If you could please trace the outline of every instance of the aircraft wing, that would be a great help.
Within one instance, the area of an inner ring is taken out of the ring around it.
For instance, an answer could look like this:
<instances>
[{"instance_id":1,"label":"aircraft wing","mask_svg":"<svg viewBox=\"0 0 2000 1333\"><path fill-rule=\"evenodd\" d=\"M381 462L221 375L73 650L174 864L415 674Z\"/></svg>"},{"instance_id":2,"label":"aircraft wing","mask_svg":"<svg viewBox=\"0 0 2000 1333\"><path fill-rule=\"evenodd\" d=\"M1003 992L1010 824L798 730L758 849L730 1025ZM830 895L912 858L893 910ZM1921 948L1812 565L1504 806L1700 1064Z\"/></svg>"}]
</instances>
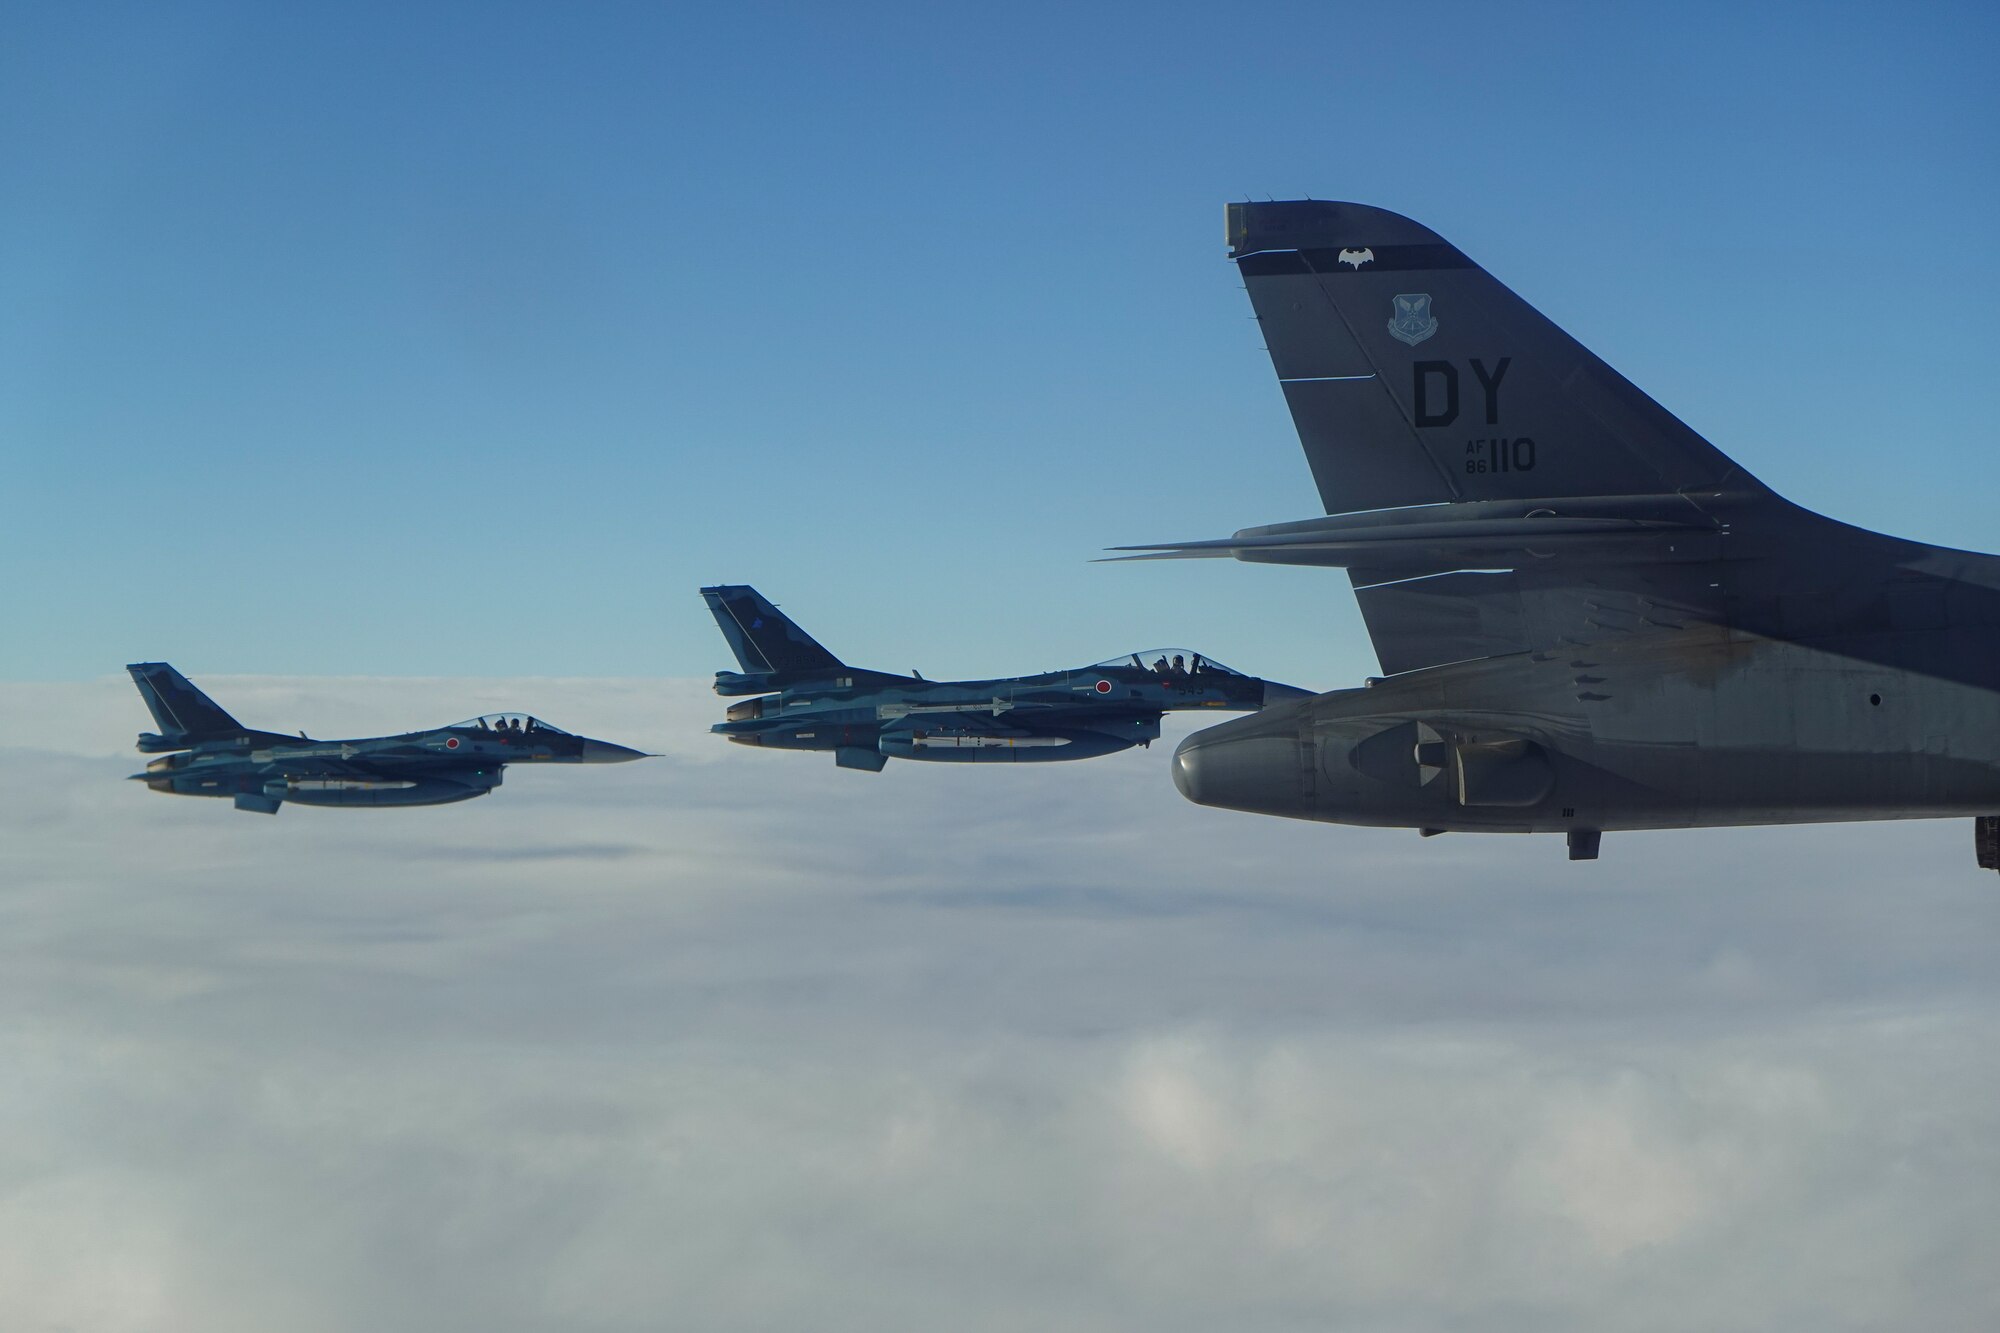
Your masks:
<instances>
[{"instance_id":1,"label":"aircraft wing","mask_svg":"<svg viewBox=\"0 0 2000 1333\"><path fill-rule=\"evenodd\" d=\"M1226 556L1252 563L1306 564L1347 569L1384 674L1512 653L1572 646L1649 629L1668 629L1721 618L1718 565L1726 538L1724 522L1677 496L1645 496L1581 502L1582 514L1553 515L1529 503L1472 503L1326 518L1247 529L1218 541L1154 544L1141 559Z\"/></svg>"}]
</instances>

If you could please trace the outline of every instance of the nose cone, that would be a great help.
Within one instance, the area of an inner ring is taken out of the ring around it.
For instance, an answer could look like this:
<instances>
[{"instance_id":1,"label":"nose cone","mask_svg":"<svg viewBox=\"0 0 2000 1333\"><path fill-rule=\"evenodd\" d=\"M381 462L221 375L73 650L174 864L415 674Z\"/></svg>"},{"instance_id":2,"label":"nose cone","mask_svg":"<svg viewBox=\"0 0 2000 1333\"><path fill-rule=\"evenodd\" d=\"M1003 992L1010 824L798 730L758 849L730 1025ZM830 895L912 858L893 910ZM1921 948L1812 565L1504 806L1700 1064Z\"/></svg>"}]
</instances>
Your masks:
<instances>
[{"instance_id":1,"label":"nose cone","mask_svg":"<svg viewBox=\"0 0 2000 1333\"><path fill-rule=\"evenodd\" d=\"M620 763L648 757L645 753L615 744L584 737L579 758L580 763Z\"/></svg>"},{"instance_id":2,"label":"nose cone","mask_svg":"<svg viewBox=\"0 0 2000 1333\"><path fill-rule=\"evenodd\" d=\"M1263 689L1262 701L1264 706L1312 697L1311 691L1269 680L1261 681Z\"/></svg>"},{"instance_id":3,"label":"nose cone","mask_svg":"<svg viewBox=\"0 0 2000 1333\"><path fill-rule=\"evenodd\" d=\"M1185 798L1198 804L1274 815L1309 817L1310 769L1296 734L1228 735L1225 727L1191 735L1177 747L1172 763L1174 783Z\"/></svg>"}]
</instances>

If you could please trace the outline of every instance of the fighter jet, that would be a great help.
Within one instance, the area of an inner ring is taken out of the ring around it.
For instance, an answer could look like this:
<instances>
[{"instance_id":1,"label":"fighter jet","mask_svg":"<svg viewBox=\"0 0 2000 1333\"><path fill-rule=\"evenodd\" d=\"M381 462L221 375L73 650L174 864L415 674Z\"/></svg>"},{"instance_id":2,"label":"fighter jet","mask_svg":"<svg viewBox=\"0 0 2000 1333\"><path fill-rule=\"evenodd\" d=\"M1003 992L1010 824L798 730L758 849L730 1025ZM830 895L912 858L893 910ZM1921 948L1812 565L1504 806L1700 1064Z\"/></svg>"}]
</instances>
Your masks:
<instances>
[{"instance_id":1,"label":"fighter jet","mask_svg":"<svg viewBox=\"0 0 2000 1333\"><path fill-rule=\"evenodd\" d=\"M1041 762L1092 758L1158 739L1163 712L1184 709L1251 710L1278 698L1307 698L1306 691L1240 674L1202 655L1179 649L1130 654L1085 668L1015 678L946 682L853 668L841 662L750 586L703 587L703 597L743 671L718 671L713 688L722 696L756 695L727 707L726 720L711 729L738 744L777 749L831 751L840 767L880 772L890 757L933 762Z\"/></svg>"},{"instance_id":2,"label":"fighter jet","mask_svg":"<svg viewBox=\"0 0 2000 1333\"><path fill-rule=\"evenodd\" d=\"M236 809L274 815L285 801L308 805L384 807L444 804L483 796L500 784L507 763L610 763L646 757L637 750L571 734L524 714L493 714L429 731L338 741L320 741L245 728L167 663L138 663L126 667L162 731L140 733L136 747L143 753L165 753L132 778L161 793L232 798Z\"/></svg>"},{"instance_id":3,"label":"fighter jet","mask_svg":"<svg viewBox=\"0 0 2000 1333\"><path fill-rule=\"evenodd\" d=\"M1240 530L1226 539L1133 548L1156 558L1211 557L1345 569L1385 676L1190 735L1171 766L1181 793L1200 804L1299 818L1423 830L1565 833L1571 859L1595 859L1603 831L1955 816L1975 818L1978 864L2000 869L2000 559L1872 533L1809 512L1777 495L1430 229L1389 211L1352 203L1307 201L1230 204L1226 229L1327 516Z\"/></svg>"}]
</instances>

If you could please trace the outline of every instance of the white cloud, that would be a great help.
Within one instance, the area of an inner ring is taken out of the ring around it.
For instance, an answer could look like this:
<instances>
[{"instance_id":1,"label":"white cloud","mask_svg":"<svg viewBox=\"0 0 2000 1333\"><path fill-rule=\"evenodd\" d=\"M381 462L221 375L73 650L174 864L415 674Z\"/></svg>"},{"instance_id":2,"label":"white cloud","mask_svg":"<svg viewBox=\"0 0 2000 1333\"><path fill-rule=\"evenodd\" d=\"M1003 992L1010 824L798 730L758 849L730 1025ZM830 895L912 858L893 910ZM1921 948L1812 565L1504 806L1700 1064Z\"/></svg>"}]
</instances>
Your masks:
<instances>
[{"instance_id":1,"label":"white cloud","mask_svg":"<svg viewBox=\"0 0 2000 1333\"><path fill-rule=\"evenodd\" d=\"M718 704L697 682L214 681L215 696L254 724L363 735L508 706L669 755L646 764L521 773L488 799L428 810L248 814L122 782L144 713L125 683L0 688L0 994L0 1328L125 1330L421 1328L1538 1329L1989 1327L2000 1317L1989 1257L2000 1232L1995 897L1956 824L1609 837L1600 863L1571 866L1553 839L1437 838L1303 825L1195 809L1172 793L1161 749L1047 768L836 770L825 758L745 752L701 733Z\"/></svg>"}]
</instances>

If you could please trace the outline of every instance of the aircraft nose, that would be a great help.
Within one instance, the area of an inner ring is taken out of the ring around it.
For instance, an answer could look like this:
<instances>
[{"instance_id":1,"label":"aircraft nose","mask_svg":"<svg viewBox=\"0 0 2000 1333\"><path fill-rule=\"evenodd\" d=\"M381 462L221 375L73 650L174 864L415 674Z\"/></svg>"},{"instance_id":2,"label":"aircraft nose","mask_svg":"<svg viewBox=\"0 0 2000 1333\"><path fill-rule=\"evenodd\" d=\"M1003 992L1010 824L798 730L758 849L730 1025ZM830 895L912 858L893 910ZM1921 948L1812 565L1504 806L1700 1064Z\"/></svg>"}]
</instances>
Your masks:
<instances>
[{"instance_id":1,"label":"aircraft nose","mask_svg":"<svg viewBox=\"0 0 2000 1333\"><path fill-rule=\"evenodd\" d=\"M584 737L578 761L584 763L617 763L630 761L650 756L642 752L618 745Z\"/></svg>"},{"instance_id":2,"label":"aircraft nose","mask_svg":"<svg viewBox=\"0 0 2000 1333\"><path fill-rule=\"evenodd\" d=\"M1199 732L1182 741L1175 751L1172 768L1175 785L1186 799L1202 805L1277 815L1307 816L1307 769L1297 736L1206 737Z\"/></svg>"},{"instance_id":3,"label":"aircraft nose","mask_svg":"<svg viewBox=\"0 0 2000 1333\"><path fill-rule=\"evenodd\" d=\"M1307 690L1274 681L1262 680L1263 693L1262 701L1265 706L1283 702L1312 697L1312 692Z\"/></svg>"}]
</instances>

